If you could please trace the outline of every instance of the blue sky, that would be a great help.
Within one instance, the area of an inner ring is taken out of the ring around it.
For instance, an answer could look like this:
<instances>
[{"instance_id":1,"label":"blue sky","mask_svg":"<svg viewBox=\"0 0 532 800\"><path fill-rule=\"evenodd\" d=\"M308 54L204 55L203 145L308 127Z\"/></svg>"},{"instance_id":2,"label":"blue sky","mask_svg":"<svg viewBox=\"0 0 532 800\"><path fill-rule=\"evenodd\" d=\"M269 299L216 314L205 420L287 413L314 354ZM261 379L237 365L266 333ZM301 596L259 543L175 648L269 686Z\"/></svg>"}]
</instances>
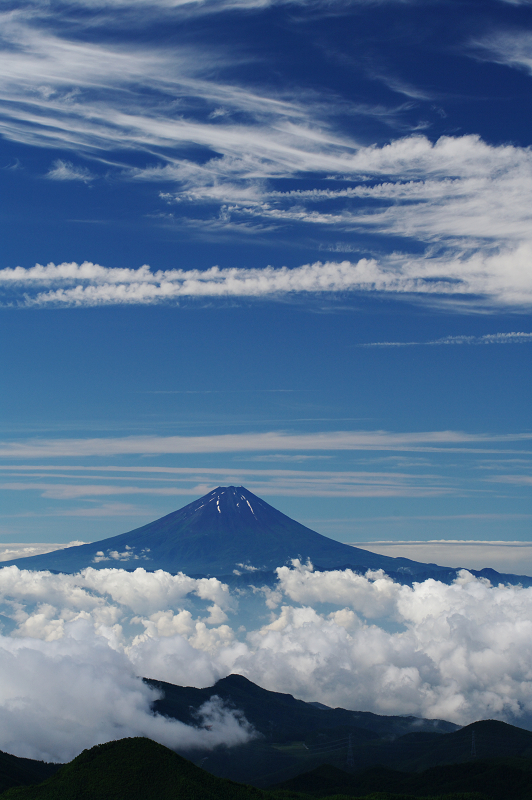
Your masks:
<instances>
[{"instance_id":1,"label":"blue sky","mask_svg":"<svg viewBox=\"0 0 532 800\"><path fill-rule=\"evenodd\" d=\"M118 534L178 508L217 485L243 484L289 515L344 542L423 540L530 541L530 501L532 301L531 145L532 13L528 2L348 2L80 0L4 6L0 60L0 172L3 188L0 282L0 440L1 542L84 542Z\"/></svg>"}]
</instances>

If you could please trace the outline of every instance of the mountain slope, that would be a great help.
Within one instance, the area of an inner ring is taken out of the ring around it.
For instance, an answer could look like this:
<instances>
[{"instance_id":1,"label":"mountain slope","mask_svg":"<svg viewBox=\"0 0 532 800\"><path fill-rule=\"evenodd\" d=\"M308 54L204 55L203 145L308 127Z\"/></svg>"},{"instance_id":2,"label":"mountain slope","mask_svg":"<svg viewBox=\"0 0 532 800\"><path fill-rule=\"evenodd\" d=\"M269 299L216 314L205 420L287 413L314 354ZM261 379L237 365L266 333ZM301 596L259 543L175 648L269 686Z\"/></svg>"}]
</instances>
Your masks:
<instances>
[{"instance_id":1,"label":"mountain slope","mask_svg":"<svg viewBox=\"0 0 532 800\"><path fill-rule=\"evenodd\" d=\"M316 532L291 519L244 488L245 487L219 487L203 497L160 519L124 534L92 543L40 555L3 562L1 566L15 565L21 568L72 573L88 567L98 568L119 567L127 569L142 567L148 570L160 569L174 573L182 571L190 575L230 576L235 581L235 571L245 573L245 580L251 582L251 573L246 568L258 570L254 580L263 582L276 567L289 563L293 558L310 559L316 568L329 569L350 567L362 572L368 569L381 569L403 584L431 577L450 582L456 575L456 569L379 555L335 541ZM495 579L532 585L532 578L499 575L492 570L477 573Z\"/></svg>"},{"instance_id":2,"label":"mountain slope","mask_svg":"<svg viewBox=\"0 0 532 800\"><path fill-rule=\"evenodd\" d=\"M341 768L345 766L349 743L351 742L356 769L362 769L370 763L394 763L413 754L409 743L404 747L399 744L408 734L426 738L425 747L432 747L434 742L457 730L457 725L441 720L425 720L410 716L382 716L366 712L356 712L340 708L334 709L299 700L290 695L266 690L239 675L230 675L209 688L180 687L160 681L144 680L149 684L162 691L165 696L153 704L153 710L160 714L191 724L195 723L194 710L214 695L218 695L227 704L241 710L262 736L246 744L222 750L194 752L193 757L205 769L218 776L262 787L290 778L323 763L331 763ZM415 753L420 752L420 745L416 742Z\"/></svg>"},{"instance_id":3,"label":"mountain slope","mask_svg":"<svg viewBox=\"0 0 532 800\"><path fill-rule=\"evenodd\" d=\"M412 561L382 556L329 539L291 519L242 487L218 487L203 497L160 519L127 533L96 542L36 556L4 562L3 566L14 564L23 568L74 572L86 567L106 568L110 566L132 568L141 566L151 570L162 569L172 572L182 571L189 574L230 575L241 565L254 567L261 571L270 571L294 558L310 559L316 566L326 568L352 566L412 573L426 570L427 566ZM431 565L437 572L442 568Z\"/></svg>"},{"instance_id":4,"label":"mountain slope","mask_svg":"<svg viewBox=\"0 0 532 800\"><path fill-rule=\"evenodd\" d=\"M324 764L345 770L350 753L351 771L358 771L379 765L389 769L413 772L443 765L471 762L473 742L478 760L499 757L516 757L532 759L532 732L495 720L479 721L463 728L442 720L430 720L401 716L384 716L338 708L334 709L298 700L291 695L268 691L239 675L231 675L207 689L177 686L160 681L144 680L165 694L153 704L153 711L192 725L195 721L194 710L215 694L228 704L241 710L262 736L258 739L228 750L203 751L194 753L194 760L200 762L203 768L218 776L251 784L263 788L291 778Z\"/></svg>"},{"instance_id":5,"label":"mountain slope","mask_svg":"<svg viewBox=\"0 0 532 800\"><path fill-rule=\"evenodd\" d=\"M53 775L61 766L61 765L19 757L0 751L0 793L11 787L38 784Z\"/></svg>"},{"instance_id":6,"label":"mountain slope","mask_svg":"<svg viewBox=\"0 0 532 800\"><path fill-rule=\"evenodd\" d=\"M329 765L324 765L270 789L304 793L319 798L341 795L348 797L361 797L378 792L406 794L417 797L436 794L440 797L452 792L454 798L463 797L463 793L475 793L475 797L485 797L491 800L528 800L532 795L532 760L519 758L495 759L472 761L463 764L442 766L412 774L377 766L352 775ZM378 798L385 798L380 793Z\"/></svg>"},{"instance_id":7,"label":"mountain slope","mask_svg":"<svg viewBox=\"0 0 532 800\"><path fill-rule=\"evenodd\" d=\"M529 800L532 792L532 761L518 758L471 761L466 764L444 766L418 773L409 773L378 767L351 774L327 765L266 791L215 777L167 748L148 739L139 737L109 742L84 751L69 763L62 766L54 776L38 785L13 788L0 795L3 800L308 800L329 797L363 797L368 800L411 800L418 797L427 800Z\"/></svg>"},{"instance_id":8,"label":"mountain slope","mask_svg":"<svg viewBox=\"0 0 532 800\"><path fill-rule=\"evenodd\" d=\"M263 793L256 789L221 779L211 775L162 745L145 738L138 737L109 742L84 751L72 761L64 766L51 778L37 786L12 789L2 795L2 800L83 800L175 800L180 797L189 800L262 800Z\"/></svg>"},{"instance_id":9,"label":"mountain slope","mask_svg":"<svg viewBox=\"0 0 532 800\"><path fill-rule=\"evenodd\" d=\"M162 691L164 696L153 704L153 710L160 714L177 719L187 724L195 723L193 711L216 694L227 703L243 711L246 717L267 741L281 742L307 738L317 731L347 727L359 730L363 739L377 739L381 737L395 738L411 732L451 733L458 730L459 726L443 720L426 720L412 716L386 716L365 712L357 712L340 708L335 709L296 699L292 695L266 690L241 675L233 674L219 680L214 686L202 689L179 686L162 681L143 679L147 684Z\"/></svg>"}]
</instances>

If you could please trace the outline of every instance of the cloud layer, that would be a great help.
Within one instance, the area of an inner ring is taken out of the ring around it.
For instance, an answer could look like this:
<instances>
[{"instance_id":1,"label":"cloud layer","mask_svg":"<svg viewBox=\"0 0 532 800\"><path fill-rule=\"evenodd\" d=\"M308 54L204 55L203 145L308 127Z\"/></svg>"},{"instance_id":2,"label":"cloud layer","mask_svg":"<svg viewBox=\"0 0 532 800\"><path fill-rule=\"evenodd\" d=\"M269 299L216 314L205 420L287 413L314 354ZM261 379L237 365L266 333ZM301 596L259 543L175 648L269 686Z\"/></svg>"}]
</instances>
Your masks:
<instances>
[{"instance_id":1,"label":"cloud layer","mask_svg":"<svg viewBox=\"0 0 532 800\"><path fill-rule=\"evenodd\" d=\"M350 261L317 261L286 269L256 263L253 268L191 270L186 263L165 271L143 267L120 270L83 263L0 271L0 285L7 293L4 302L37 305L151 304L195 297L270 297L302 293L370 292L405 295L453 305L528 308L532 299L530 209L522 200L532 189L532 153L516 145L490 145L476 135L442 136L434 142L423 134L403 135L383 145L361 143L344 120L391 120L402 112L391 107L364 105L288 83L291 91L246 82L244 71L235 80L235 69L253 58L212 46L141 44L126 37L115 45L94 26L89 36L71 23L70 39L48 19L12 12L3 16L4 49L0 51L0 131L11 140L44 148L59 148L73 156L52 161L46 178L95 184L110 177L133 184L143 182L166 187L149 213L158 224L182 227L195 235L284 237L286 242L311 240L325 251L371 252L375 255ZM511 47L500 39L485 45L493 58ZM142 154L147 166L128 165L130 154ZM525 34L511 45L516 53L526 52ZM294 190L294 179L303 179L313 188ZM263 2L236 4L262 8Z\"/></svg>"},{"instance_id":2,"label":"cloud layer","mask_svg":"<svg viewBox=\"0 0 532 800\"><path fill-rule=\"evenodd\" d=\"M0 562L5 561L37 555L63 549L67 547L80 545L85 543L80 541L71 541L73 542L59 544L57 543L2 543L0 546Z\"/></svg>"},{"instance_id":3,"label":"cloud layer","mask_svg":"<svg viewBox=\"0 0 532 800\"><path fill-rule=\"evenodd\" d=\"M358 345L362 347L399 347L423 345L462 345L467 344L471 345L492 344L523 344L532 342L532 333L524 332L509 332L505 333L487 334L482 336L464 335L447 336L435 340L423 342L400 341L396 342L373 342Z\"/></svg>"},{"instance_id":4,"label":"cloud layer","mask_svg":"<svg viewBox=\"0 0 532 800\"><path fill-rule=\"evenodd\" d=\"M81 622L70 625L62 640L44 642L36 638L15 639L0 636L0 669L2 674L0 740L2 750L19 756L51 761L67 761L94 744L129 736L145 736L177 750L185 751L198 747L212 748L222 744L229 746L240 744L252 738L253 730L242 716L226 708L215 696L198 710L199 724L193 727L153 714L149 705L159 696L138 678L128 659L106 642L105 637L95 635L90 624Z\"/></svg>"},{"instance_id":5,"label":"cloud layer","mask_svg":"<svg viewBox=\"0 0 532 800\"><path fill-rule=\"evenodd\" d=\"M455 431L397 432L368 430L328 431L309 433L275 431L199 436L147 436L26 439L0 442L0 492L25 501L18 516L31 517L36 513L27 510L26 501L41 502L40 516L53 517L129 517L129 527L135 527L139 518L148 520L170 512L180 498L180 505L213 490L216 486L243 485L262 497L323 498L412 498L442 498L445 503L483 498L495 491L513 500L525 496L531 433L490 434ZM353 539L356 535L372 537L368 530L362 533L363 520L356 515L338 532L341 538ZM224 455L224 466L199 466L189 459L211 453ZM334 536L335 523L323 519L307 520L309 527ZM468 537L466 516L460 523L460 536ZM168 454L179 466L158 463ZM340 469L345 456L349 456L351 469ZM468 469L456 470L456 457ZM94 533L86 529L85 538L94 539ZM153 458L138 460L138 456L157 456ZM443 533L454 538L458 531ZM14 538L8 527L4 535ZM425 536L419 528L415 538ZM383 529L380 538L388 536ZM385 525L393 524L393 516Z\"/></svg>"},{"instance_id":6,"label":"cloud layer","mask_svg":"<svg viewBox=\"0 0 532 800\"><path fill-rule=\"evenodd\" d=\"M127 656L120 623L126 608L130 618L136 613L153 615L159 607L177 606L190 592L213 606L207 606L206 619L210 622L226 617L221 607L230 607L232 603L227 591L218 581L195 581L184 576L174 577L166 573L151 575L144 573L128 580L129 573L114 570L94 571L73 578L6 569L0 572L4 627L8 619L17 624L12 636L0 636L1 705L0 749L22 756L58 761L68 760L85 748L117 737L143 735L182 751L196 747L215 747L222 743L228 746L246 741L254 735L252 729L239 714L228 710L215 698L199 709L198 727L190 727L152 714L150 705L158 694L143 684ZM180 630L187 629L185 620Z\"/></svg>"},{"instance_id":7,"label":"cloud layer","mask_svg":"<svg viewBox=\"0 0 532 800\"><path fill-rule=\"evenodd\" d=\"M268 688L335 706L393 714L400 713L445 718L464 724L488 716L529 725L532 718L532 589L491 585L464 572L451 587L432 580L411 587L398 585L379 572L360 576L349 570L321 573L295 562L293 568L279 567L276 587L233 591L215 579L201 580L160 572L85 569L79 576L35 573L11 567L0 569L0 588L4 629L0 642L0 661L2 670L0 748L21 755L62 760L95 743L119 736L142 734L177 748L242 742L252 734L243 719L220 708L215 701L203 711L205 722L197 730L150 715L149 704L155 696L136 676L143 675L183 685L207 686L235 671Z\"/></svg>"},{"instance_id":8,"label":"cloud layer","mask_svg":"<svg viewBox=\"0 0 532 800\"><path fill-rule=\"evenodd\" d=\"M428 563L434 563L477 570L480 564L485 568L491 568L501 573L507 573L532 575L532 543L525 541L490 541L441 539L425 541L397 541L351 542L355 546L365 548L371 551L394 557L403 557ZM532 519L532 514L527 518Z\"/></svg>"},{"instance_id":9,"label":"cloud layer","mask_svg":"<svg viewBox=\"0 0 532 800\"><path fill-rule=\"evenodd\" d=\"M298 434L276 431L260 433L228 434L205 436L140 436L75 439L41 439L22 441L0 442L0 458L36 458L106 456L122 454L207 453L294 451L374 450L405 451L422 449L427 452L444 449L452 452L452 448L479 448L487 445L523 443L532 439L532 433L490 434L473 434L453 430L397 433L384 431L333 431Z\"/></svg>"},{"instance_id":10,"label":"cloud layer","mask_svg":"<svg viewBox=\"0 0 532 800\"><path fill-rule=\"evenodd\" d=\"M532 257L532 250L526 243L506 252L451 258L409 258L395 255L382 260L362 259L357 262L317 262L294 268L225 268L213 267L207 270L170 270L154 272L146 265L138 269L105 268L88 262L41 266L26 269L21 267L0 269L0 287L8 291L7 302L25 306L82 306L147 304L175 302L185 298L270 298L302 294L326 294L352 292L369 292L470 299L474 297L489 304L493 301L516 307L526 306L532 299L532 285L527 267Z\"/></svg>"}]
</instances>

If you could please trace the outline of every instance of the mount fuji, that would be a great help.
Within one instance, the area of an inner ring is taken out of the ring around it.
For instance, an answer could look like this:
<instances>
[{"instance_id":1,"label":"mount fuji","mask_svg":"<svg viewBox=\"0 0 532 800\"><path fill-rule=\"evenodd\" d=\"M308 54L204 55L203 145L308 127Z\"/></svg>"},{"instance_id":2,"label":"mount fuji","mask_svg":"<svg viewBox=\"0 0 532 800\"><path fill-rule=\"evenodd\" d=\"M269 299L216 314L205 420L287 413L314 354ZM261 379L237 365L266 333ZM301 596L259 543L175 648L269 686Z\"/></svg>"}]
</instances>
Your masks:
<instances>
[{"instance_id":1,"label":"mount fuji","mask_svg":"<svg viewBox=\"0 0 532 800\"><path fill-rule=\"evenodd\" d=\"M243 487L228 486L218 488L182 508L146 525L126 533L99 541L39 555L2 562L1 567L14 565L24 569L74 573L88 567L99 569L113 567L131 570L142 567L149 571L162 570L172 573L182 572L194 576L224 577L234 582L240 578L250 583L263 582L268 573L273 577L275 568L291 563L292 559L310 560L316 569L325 570L351 568L358 572L382 569L401 584L433 578L446 582L454 580L457 573L456 569L380 555L333 540L306 527L282 513ZM500 575L491 569L472 573L488 578L532 586L532 578Z\"/></svg>"}]
</instances>

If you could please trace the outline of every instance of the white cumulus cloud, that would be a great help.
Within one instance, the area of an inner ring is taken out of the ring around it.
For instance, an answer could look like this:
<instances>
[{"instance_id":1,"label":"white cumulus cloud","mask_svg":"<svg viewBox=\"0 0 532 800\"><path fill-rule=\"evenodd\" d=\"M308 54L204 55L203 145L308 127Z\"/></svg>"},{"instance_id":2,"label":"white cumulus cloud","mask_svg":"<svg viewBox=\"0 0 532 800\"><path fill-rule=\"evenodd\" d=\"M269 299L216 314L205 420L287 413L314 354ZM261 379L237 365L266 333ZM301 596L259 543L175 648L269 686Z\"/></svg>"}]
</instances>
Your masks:
<instances>
[{"instance_id":1,"label":"white cumulus cloud","mask_svg":"<svg viewBox=\"0 0 532 800\"><path fill-rule=\"evenodd\" d=\"M211 748L221 744L229 746L248 741L253 735L252 729L240 715L227 709L214 697L200 709L201 724L194 727L151 713L150 705L159 695L138 678L130 661L102 636L97 636L89 623L81 621L69 626L61 639L49 642L34 638L18 638L0 637L0 669L2 677L0 684L0 749L20 756L53 761L68 761L82 750L98 743L129 736L146 736L172 748L183 750L199 747Z\"/></svg>"},{"instance_id":2,"label":"white cumulus cloud","mask_svg":"<svg viewBox=\"0 0 532 800\"><path fill-rule=\"evenodd\" d=\"M149 703L154 697L136 676L145 676L182 685L209 686L234 671L271 690L289 692L306 700L384 714L413 714L430 718L444 718L463 724L488 716L530 726L532 719L532 590L513 586L495 586L464 571L451 586L432 580L410 586L398 585L379 571L362 576L348 570L322 573L295 561L293 568L279 568L277 585L261 592L240 588L231 592L216 580L201 582L188 577L114 569L86 570L76 576L29 572L12 567L0 570L0 595L5 634L0 640L0 704L7 722L0 724L0 748L21 755L62 759L91 744L121 735L143 734L180 749L190 742L219 742L223 734L229 743L243 740L251 734L241 720L215 708L212 714L221 714L220 726L194 732L149 714ZM51 725L55 733L44 737Z\"/></svg>"}]
</instances>

